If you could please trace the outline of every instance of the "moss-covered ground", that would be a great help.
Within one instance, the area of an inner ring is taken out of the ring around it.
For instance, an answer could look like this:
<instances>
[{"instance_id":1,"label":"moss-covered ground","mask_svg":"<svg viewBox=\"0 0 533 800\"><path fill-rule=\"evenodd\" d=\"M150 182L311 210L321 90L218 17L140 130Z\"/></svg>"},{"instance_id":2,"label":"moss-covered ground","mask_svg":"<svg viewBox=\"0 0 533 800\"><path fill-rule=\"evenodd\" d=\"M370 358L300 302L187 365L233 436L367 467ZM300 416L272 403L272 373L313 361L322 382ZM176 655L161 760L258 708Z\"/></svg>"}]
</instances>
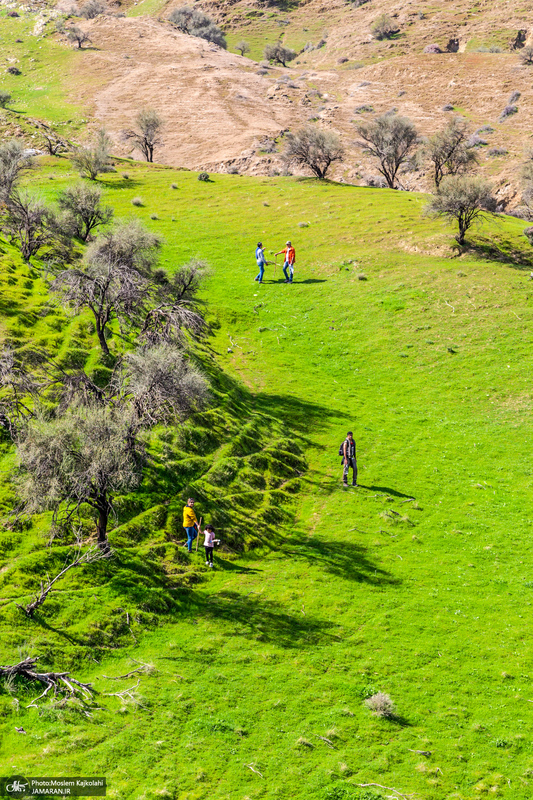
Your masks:
<instances>
[{"instance_id":1,"label":"moss-covered ground","mask_svg":"<svg viewBox=\"0 0 533 800\"><path fill-rule=\"evenodd\" d=\"M40 655L44 668L70 668L78 679L91 681L99 693L92 708L56 702L27 710L34 688L2 686L2 760L7 775L107 775L110 797L191 800L346 800L363 797L356 784L375 782L429 800L495 797L523 800L531 797L533 769L532 653L528 638L533 590L531 527L531 259L520 221L503 217L472 234L468 252L454 250L451 230L423 216L424 196L286 178L219 176L204 184L192 173L123 163L100 181L118 216L137 215L166 238L162 261L171 270L193 255L207 259L214 270L205 290L213 334L197 354L213 383L213 407L181 431L160 431L152 443L152 463L139 495L122 499L112 539L116 557L68 576L31 621L13 603L30 597L42 574L63 561L65 544L57 541L46 551L47 517L2 533L0 663L13 663L22 654ZM51 302L37 264L30 269L2 243L2 333L20 347L39 337L95 369L98 351L88 321L67 319ZM180 504L190 490L198 494L198 511L216 522L230 548L216 554L216 569L208 574L200 555L189 558L178 545ZM255 284L254 246L261 238L270 254L291 238L298 252L294 285L282 284L280 268L268 267L264 285ZM75 177L65 159L44 161L28 181L50 197ZM343 490L337 449L347 430L353 428L358 445L360 488ZM391 720L374 718L364 706L364 698L378 690L390 693L398 712ZM4 511L16 500L8 482L15 459L4 443L2 494ZM135 700L111 695L132 686Z\"/></svg>"}]
</instances>

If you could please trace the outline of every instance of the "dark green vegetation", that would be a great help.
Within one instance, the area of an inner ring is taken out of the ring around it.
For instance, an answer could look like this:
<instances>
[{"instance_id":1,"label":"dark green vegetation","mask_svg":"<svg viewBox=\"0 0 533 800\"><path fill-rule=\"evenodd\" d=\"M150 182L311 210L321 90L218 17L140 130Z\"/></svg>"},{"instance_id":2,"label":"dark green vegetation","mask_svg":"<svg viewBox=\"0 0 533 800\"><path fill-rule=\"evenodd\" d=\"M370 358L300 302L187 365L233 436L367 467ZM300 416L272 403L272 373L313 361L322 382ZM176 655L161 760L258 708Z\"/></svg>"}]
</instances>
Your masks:
<instances>
[{"instance_id":1,"label":"dark green vegetation","mask_svg":"<svg viewBox=\"0 0 533 800\"><path fill-rule=\"evenodd\" d=\"M122 499L110 538L116 557L71 572L30 621L12 603L30 599L41 577L64 564L65 544L57 540L46 550L47 517L2 533L1 664L13 663L25 654L40 655L43 669L67 669L99 690L92 709L57 699L26 711L36 689L2 686L3 764L22 774L106 774L114 798L350 800L359 796L356 783L378 782L432 800L489 797L530 798L533 754L530 676L533 665L528 639L532 597L530 414L531 258L522 222L505 217L466 237L473 247L459 257L450 231L423 216L424 196L298 180L215 176L210 183L198 182L196 174L127 163L128 179L112 173L98 180L118 218L135 214L166 239L161 265L171 269L197 255L212 264L213 276L205 290L213 336L195 355L212 384L213 405L181 430L155 432L150 470L139 494ZM2 338L25 348L41 344L96 371L101 356L88 319L68 321L49 301L42 278L2 242ZM232 549L216 556L215 574L206 574L202 558L178 548L181 503L189 492ZM280 284L281 269L267 268L265 285L254 284L253 248L259 238L274 252L290 237L298 250L294 286ZM357 433L361 489L342 491L337 448L349 426ZM51 199L75 178L67 161L49 159L28 179ZM398 715L387 721L372 717L362 700L380 690L394 699ZM3 444L2 505L8 512L16 501L7 479L15 461L8 443ZM109 695L132 687L133 700ZM116 332L110 348L122 347Z\"/></svg>"}]
</instances>

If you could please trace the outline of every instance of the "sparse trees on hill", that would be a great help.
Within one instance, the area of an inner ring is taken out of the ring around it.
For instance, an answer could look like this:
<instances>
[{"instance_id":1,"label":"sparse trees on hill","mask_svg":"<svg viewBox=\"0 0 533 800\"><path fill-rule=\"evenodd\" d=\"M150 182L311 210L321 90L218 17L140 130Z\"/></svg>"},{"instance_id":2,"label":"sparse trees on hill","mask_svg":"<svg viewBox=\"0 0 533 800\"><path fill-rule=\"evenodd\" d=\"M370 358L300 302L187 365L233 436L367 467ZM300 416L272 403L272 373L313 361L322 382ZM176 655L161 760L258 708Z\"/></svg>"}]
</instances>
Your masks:
<instances>
[{"instance_id":1,"label":"sparse trees on hill","mask_svg":"<svg viewBox=\"0 0 533 800\"><path fill-rule=\"evenodd\" d=\"M105 130L101 129L97 134L95 142L93 146L83 146L76 148L70 156L72 163L78 170L81 176L95 181L98 174L110 171L110 157L111 141Z\"/></svg>"},{"instance_id":2,"label":"sparse trees on hill","mask_svg":"<svg viewBox=\"0 0 533 800\"><path fill-rule=\"evenodd\" d=\"M66 213L68 221L72 224L74 235L86 242L91 234L97 227L109 223L113 215L113 208L101 205L102 193L100 187L81 183L68 187L61 192L58 197L59 207Z\"/></svg>"},{"instance_id":3,"label":"sparse trees on hill","mask_svg":"<svg viewBox=\"0 0 533 800\"><path fill-rule=\"evenodd\" d=\"M200 374L187 363L180 352L169 343L128 353L117 363L106 387L101 389L83 372L73 373L60 370L49 364L45 383L34 382L36 410L17 430L15 437L19 465L18 488L28 513L52 509L55 524L66 524L84 508L89 507L95 519L98 546L104 551L109 550L108 529L114 495L136 489L141 482L146 458L145 441L147 431L156 424L179 421L202 406L207 396L207 386ZM39 400L52 385L59 394L60 401L52 417L42 411Z\"/></svg>"},{"instance_id":4,"label":"sparse trees on hill","mask_svg":"<svg viewBox=\"0 0 533 800\"><path fill-rule=\"evenodd\" d=\"M115 228L100 235L89 248L83 266L61 271L52 284L52 289L60 294L65 305L77 310L88 308L94 316L96 332L104 357L110 355L107 339L108 325L117 319L123 330L136 329L142 331L144 340L153 342L180 337L183 328L197 335L205 326L195 295L203 272L201 262L195 269L185 267L170 278L164 270L156 269L161 240L149 231L138 220L118 223Z\"/></svg>"},{"instance_id":5,"label":"sparse trees on hill","mask_svg":"<svg viewBox=\"0 0 533 800\"><path fill-rule=\"evenodd\" d=\"M445 175L453 175L465 172L479 162L473 146L469 145L469 134L467 122L455 116L443 130L437 132L424 143L423 149L432 166L434 181L437 189Z\"/></svg>"},{"instance_id":6,"label":"sparse trees on hill","mask_svg":"<svg viewBox=\"0 0 533 800\"><path fill-rule=\"evenodd\" d=\"M374 37L379 40L389 39L399 32L399 28L392 18L388 14L383 13L375 20L372 26L371 31Z\"/></svg>"},{"instance_id":7,"label":"sparse trees on hill","mask_svg":"<svg viewBox=\"0 0 533 800\"><path fill-rule=\"evenodd\" d=\"M72 26L67 29L66 35L69 41L77 44L78 49L81 49L84 44L91 42L90 36L77 26Z\"/></svg>"},{"instance_id":8,"label":"sparse trees on hill","mask_svg":"<svg viewBox=\"0 0 533 800\"><path fill-rule=\"evenodd\" d=\"M372 120L361 122L357 127L357 131L362 140L357 143L365 152L375 158L378 163L378 170L384 177L389 188L396 188L398 169L409 159L418 143L418 135L414 124L407 118L394 113L381 115Z\"/></svg>"},{"instance_id":9,"label":"sparse trees on hill","mask_svg":"<svg viewBox=\"0 0 533 800\"><path fill-rule=\"evenodd\" d=\"M323 130L308 124L294 133L287 133L284 159L288 165L292 163L308 167L318 179L324 179L330 166L333 162L343 160L343 149L340 139L335 133Z\"/></svg>"},{"instance_id":10,"label":"sparse trees on hill","mask_svg":"<svg viewBox=\"0 0 533 800\"><path fill-rule=\"evenodd\" d=\"M279 40L276 44L266 45L264 51L264 56L265 60L272 61L286 67L289 62L295 59L297 55L295 51L283 45Z\"/></svg>"},{"instance_id":11,"label":"sparse trees on hill","mask_svg":"<svg viewBox=\"0 0 533 800\"><path fill-rule=\"evenodd\" d=\"M236 52L240 52L241 56L242 56L246 55L244 54L250 52L250 48L249 43L244 40L240 40L235 46Z\"/></svg>"},{"instance_id":12,"label":"sparse trees on hill","mask_svg":"<svg viewBox=\"0 0 533 800\"><path fill-rule=\"evenodd\" d=\"M183 6L173 10L169 16L169 21L184 33L202 38L226 49L227 45L226 39L223 31L219 28L211 17L201 10L191 8L187 6Z\"/></svg>"},{"instance_id":13,"label":"sparse trees on hill","mask_svg":"<svg viewBox=\"0 0 533 800\"><path fill-rule=\"evenodd\" d=\"M426 211L431 215L446 218L458 225L457 243L464 245L466 232L475 224L483 221L487 213L495 210L496 204L493 197L490 184L484 179L476 176L454 175L443 178L432 200L428 205Z\"/></svg>"},{"instance_id":14,"label":"sparse trees on hill","mask_svg":"<svg viewBox=\"0 0 533 800\"><path fill-rule=\"evenodd\" d=\"M138 130L131 129L123 131L123 138L133 142L134 146L141 151L144 157L147 162L153 162L154 148L162 143L160 135L160 131L164 124L164 121L154 109L142 109L137 116L136 119Z\"/></svg>"}]
</instances>

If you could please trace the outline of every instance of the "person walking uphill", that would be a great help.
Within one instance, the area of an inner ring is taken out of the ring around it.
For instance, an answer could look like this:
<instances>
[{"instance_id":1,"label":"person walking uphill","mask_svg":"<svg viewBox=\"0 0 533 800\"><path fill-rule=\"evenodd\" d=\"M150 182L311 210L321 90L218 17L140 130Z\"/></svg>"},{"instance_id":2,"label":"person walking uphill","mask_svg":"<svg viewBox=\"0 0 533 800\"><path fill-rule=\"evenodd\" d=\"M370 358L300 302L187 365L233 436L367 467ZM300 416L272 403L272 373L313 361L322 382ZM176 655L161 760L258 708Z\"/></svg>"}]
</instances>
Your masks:
<instances>
[{"instance_id":1,"label":"person walking uphill","mask_svg":"<svg viewBox=\"0 0 533 800\"><path fill-rule=\"evenodd\" d=\"M295 262L295 250L290 241L287 240L286 247L274 255L284 254L284 260L283 271L285 275L285 283L293 283L293 278Z\"/></svg>"},{"instance_id":2,"label":"person walking uphill","mask_svg":"<svg viewBox=\"0 0 533 800\"><path fill-rule=\"evenodd\" d=\"M264 268L267 263L265 259L264 250L262 242L258 242L257 247L255 253L256 261L259 268L259 272L254 280L262 283L264 272Z\"/></svg>"},{"instance_id":3,"label":"person walking uphill","mask_svg":"<svg viewBox=\"0 0 533 800\"><path fill-rule=\"evenodd\" d=\"M353 434L350 430L342 446L343 458L342 462L343 464L343 483L346 487L348 484L348 478L349 468L352 467L353 478L352 485L357 487L357 472L356 449L356 445L353 438Z\"/></svg>"},{"instance_id":4,"label":"person walking uphill","mask_svg":"<svg viewBox=\"0 0 533 800\"><path fill-rule=\"evenodd\" d=\"M189 553L192 552L192 543L198 534L199 526L194 509L194 500L190 497L183 509L183 526L187 535L187 541L186 545Z\"/></svg>"}]
</instances>

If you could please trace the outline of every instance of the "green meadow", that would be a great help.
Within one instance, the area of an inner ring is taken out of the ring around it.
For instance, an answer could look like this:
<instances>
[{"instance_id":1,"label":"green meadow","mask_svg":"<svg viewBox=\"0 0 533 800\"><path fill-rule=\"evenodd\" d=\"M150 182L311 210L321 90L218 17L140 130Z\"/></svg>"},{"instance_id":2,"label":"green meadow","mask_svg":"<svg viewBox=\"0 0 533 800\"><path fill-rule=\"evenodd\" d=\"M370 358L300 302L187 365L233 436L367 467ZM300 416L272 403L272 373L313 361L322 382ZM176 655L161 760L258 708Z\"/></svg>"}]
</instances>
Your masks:
<instances>
[{"instance_id":1,"label":"green meadow","mask_svg":"<svg viewBox=\"0 0 533 800\"><path fill-rule=\"evenodd\" d=\"M198 255L213 269L204 290L211 335L193 354L212 384L212 406L180 429L155 431L145 483L136 496L121 498L110 539L116 557L70 573L30 621L14 604L29 600L42 578L64 562L68 542L55 541L47 548L48 516L19 525L9 521L0 538L0 664L14 663L23 655L39 655L42 669L66 669L99 692L87 706L56 698L27 710L36 688L5 683L0 689L4 775L106 775L111 798L195 800L365 800L395 796L391 790L357 786L376 783L425 800L472 800L482 796L527 800L533 793L533 656L528 638L533 592L531 525L531 325L533 318L532 258L520 219L495 217L471 235L467 252L454 250L452 229L423 215L426 196L286 177L261 179L219 174L205 184L193 173L124 161L99 181L118 217L137 216L164 238L161 264L170 270ZM47 292L43 264L25 265L10 245L1 241L2 340L19 348L47 347L67 364L102 369L90 319L68 317ZM215 553L215 571L207 571L200 552L189 557L181 547L180 510L189 492L197 496L197 511L215 524L226 546ZM289 238L297 249L295 284L284 285L280 265L267 267L264 285L255 284L254 245L262 239L269 254L281 249ZM44 159L25 182L51 199L76 177L67 159ZM338 446L351 428L358 445L359 488L342 488ZM11 480L15 460L10 444L1 443L2 509L7 514L17 502ZM373 717L363 700L379 691L389 693L397 708L391 720ZM109 346L116 351L134 345L115 330Z\"/></svg>"}]
</instances>

